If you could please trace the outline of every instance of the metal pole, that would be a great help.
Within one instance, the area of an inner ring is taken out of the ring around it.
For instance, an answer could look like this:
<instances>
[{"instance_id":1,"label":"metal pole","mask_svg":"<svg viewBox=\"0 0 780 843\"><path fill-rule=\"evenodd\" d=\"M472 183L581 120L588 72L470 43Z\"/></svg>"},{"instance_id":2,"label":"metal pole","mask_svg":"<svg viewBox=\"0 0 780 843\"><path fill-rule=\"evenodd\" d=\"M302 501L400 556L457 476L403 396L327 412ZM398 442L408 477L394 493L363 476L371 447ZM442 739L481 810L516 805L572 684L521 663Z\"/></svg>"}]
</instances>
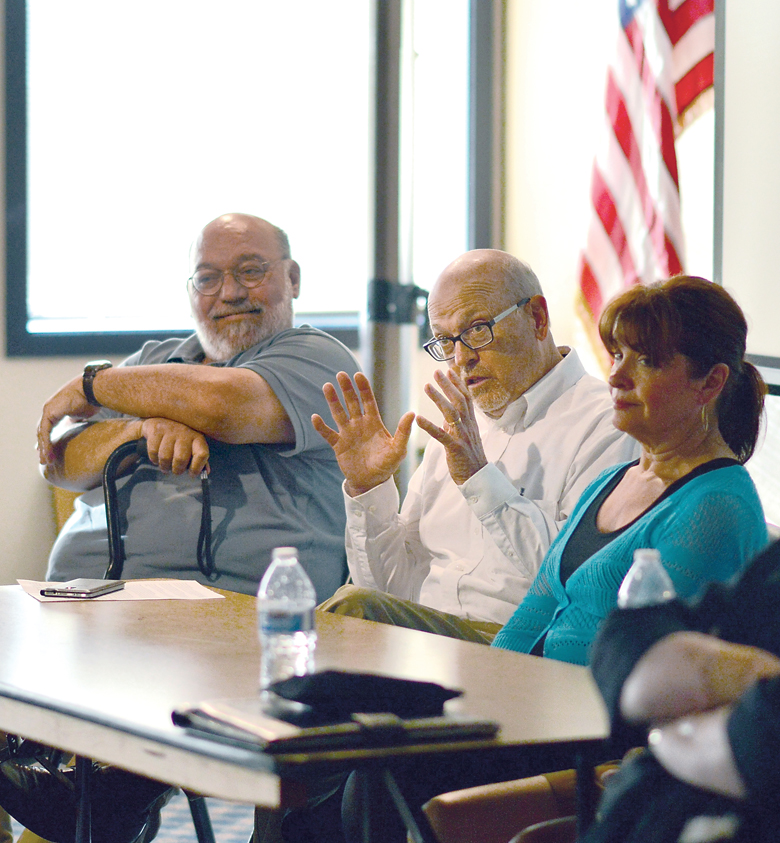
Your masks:
<instances>
[{"instance_id":1,"label":"metal pole","mask_svg":"<svg viewBox=\"0 0 780 843\"><path fill-rule=\"evenodd\" d=\"M369 317L361 342L361 351L365 368L372 383L379 407L388 428L393 431L399 418L410 407L408 329L394 318L392 295L400 280L400 255L399 234L401 83L402 12L403 0L376 0L375 109L375 166L374 261L373 278L369 291ZM409 471L405 465L398 478L402 494L405 490ZM378 300L387 300L389 292L390 309L377 305Z\"/></svg>"},{"instance_id":2,"label":"metal pole","mask_svg":"<svg viewBox=\"0 0 780 843\"><path fill-rule=\"evenodd\" d=\"M470 75L469 98L469 153L468 248L503 248L504 240L504 78L505 59L503 34L506 16L506 0L470 0Z\"/></svg>"}]
</instances>

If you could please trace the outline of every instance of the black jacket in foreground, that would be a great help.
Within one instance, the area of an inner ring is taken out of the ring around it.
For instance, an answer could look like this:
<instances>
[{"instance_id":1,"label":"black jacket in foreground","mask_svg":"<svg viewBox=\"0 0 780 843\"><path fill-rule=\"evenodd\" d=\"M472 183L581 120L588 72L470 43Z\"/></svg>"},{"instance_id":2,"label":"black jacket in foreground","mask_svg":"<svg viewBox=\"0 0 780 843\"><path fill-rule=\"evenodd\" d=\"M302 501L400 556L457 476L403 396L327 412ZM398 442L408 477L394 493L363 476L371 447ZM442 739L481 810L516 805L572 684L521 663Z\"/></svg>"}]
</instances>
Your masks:
<instances>
[{"instance_id":1,"label":"black jacket in foreground","mask_svg":"<svg viewBox=\"0 0 780 843\"><path fill-rule=\"evenodd\" d=\"M610 713L613 740L619 750L646 744L646 729L627 724L620 715L619 700L623 684L643 654L660 639L675 632L689 630L711 634L726 641L759 647L780 657L780 542L776 542L758 556L738 581L730 585L713 584L697 604L689 605L676 601L644 608L615 611L604 621L593 647L591 669ZM772 678L754 683L736 704L728 722L728 733L737 766L748 791L746 807L758 822L758 828L751 821L753 840L780 840L780 678Z\"/></svg>"}]
</instances>

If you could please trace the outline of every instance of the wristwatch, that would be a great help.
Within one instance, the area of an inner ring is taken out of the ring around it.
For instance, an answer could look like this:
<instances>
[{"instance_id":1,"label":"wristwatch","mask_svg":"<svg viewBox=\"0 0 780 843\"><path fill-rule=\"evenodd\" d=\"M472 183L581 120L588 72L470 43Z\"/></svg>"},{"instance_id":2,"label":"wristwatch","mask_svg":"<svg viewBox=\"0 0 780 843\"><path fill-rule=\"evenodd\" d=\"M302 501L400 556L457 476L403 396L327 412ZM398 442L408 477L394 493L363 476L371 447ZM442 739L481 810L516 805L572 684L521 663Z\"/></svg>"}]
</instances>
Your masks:
<instances>
[{"instance_id":1,"label":"wristwatch","mask_svg":"<svg viewBox=\"0 0 780 843\"><path fill-rule=\"evenodd\" d=\"M98 372L111 367L112 363L107 360L100 360L86 363L82 377L82 386L84 394L89 404L96 407L103 406L96 400L93 389L93 380Z\"/></svg>"}]
</instances>

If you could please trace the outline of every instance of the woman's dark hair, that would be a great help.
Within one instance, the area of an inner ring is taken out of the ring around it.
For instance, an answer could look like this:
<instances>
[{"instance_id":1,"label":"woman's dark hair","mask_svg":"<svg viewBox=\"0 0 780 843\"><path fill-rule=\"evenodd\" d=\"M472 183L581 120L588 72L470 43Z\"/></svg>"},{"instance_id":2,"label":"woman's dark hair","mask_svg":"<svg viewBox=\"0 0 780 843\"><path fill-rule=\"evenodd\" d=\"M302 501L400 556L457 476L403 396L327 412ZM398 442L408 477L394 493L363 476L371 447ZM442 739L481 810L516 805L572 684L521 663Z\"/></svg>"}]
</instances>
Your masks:
<instances>
[{"instance_id":1,"label":"woman's dark hair","mask_svg":"<svg viewBox=\"0 0 780 843\"><path fill-rule=\"evenodd\" d=\"M742 310L722 287L696 276L677 276L665 281L632 287L614 298L606 306L599 320L599 333L605 347L612 355L620 344L646 355L653 366L662 366L678 352L690 360L690 375L695 378L704 377L718 362L729 366L729 376L716 404L719 429L724 440L742 464L749 459L755 448L760 430L766 385L756 368L745 359L747 324Z\"/></svg>"}]
</instances>

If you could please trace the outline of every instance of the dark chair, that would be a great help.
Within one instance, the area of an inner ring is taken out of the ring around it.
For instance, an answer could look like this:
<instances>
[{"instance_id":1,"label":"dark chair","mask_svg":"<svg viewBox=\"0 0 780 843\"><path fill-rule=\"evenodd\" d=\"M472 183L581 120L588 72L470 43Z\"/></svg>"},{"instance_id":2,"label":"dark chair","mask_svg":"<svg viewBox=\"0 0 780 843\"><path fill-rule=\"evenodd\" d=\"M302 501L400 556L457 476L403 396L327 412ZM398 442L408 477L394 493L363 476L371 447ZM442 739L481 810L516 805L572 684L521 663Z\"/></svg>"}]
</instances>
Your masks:
<instances>
[{"instance_id":1,"label":"dark chair","mask_svg":"<svg viewBox=\"0 0 780 843\"><path fill-rule=\"evenodd\" d=\"M104 579L121 579L125 558L125 552L121 526L121 516L117 501L117 481L120 469L127 459L135 456L142 460L147 459L146 442L144 438L119 445L106 461L103 472L103 487L108 529L109 560ZM198 843L215 843L213 829L204 797L183 789L189 804Z\"/></svg>"}]
</instances>

